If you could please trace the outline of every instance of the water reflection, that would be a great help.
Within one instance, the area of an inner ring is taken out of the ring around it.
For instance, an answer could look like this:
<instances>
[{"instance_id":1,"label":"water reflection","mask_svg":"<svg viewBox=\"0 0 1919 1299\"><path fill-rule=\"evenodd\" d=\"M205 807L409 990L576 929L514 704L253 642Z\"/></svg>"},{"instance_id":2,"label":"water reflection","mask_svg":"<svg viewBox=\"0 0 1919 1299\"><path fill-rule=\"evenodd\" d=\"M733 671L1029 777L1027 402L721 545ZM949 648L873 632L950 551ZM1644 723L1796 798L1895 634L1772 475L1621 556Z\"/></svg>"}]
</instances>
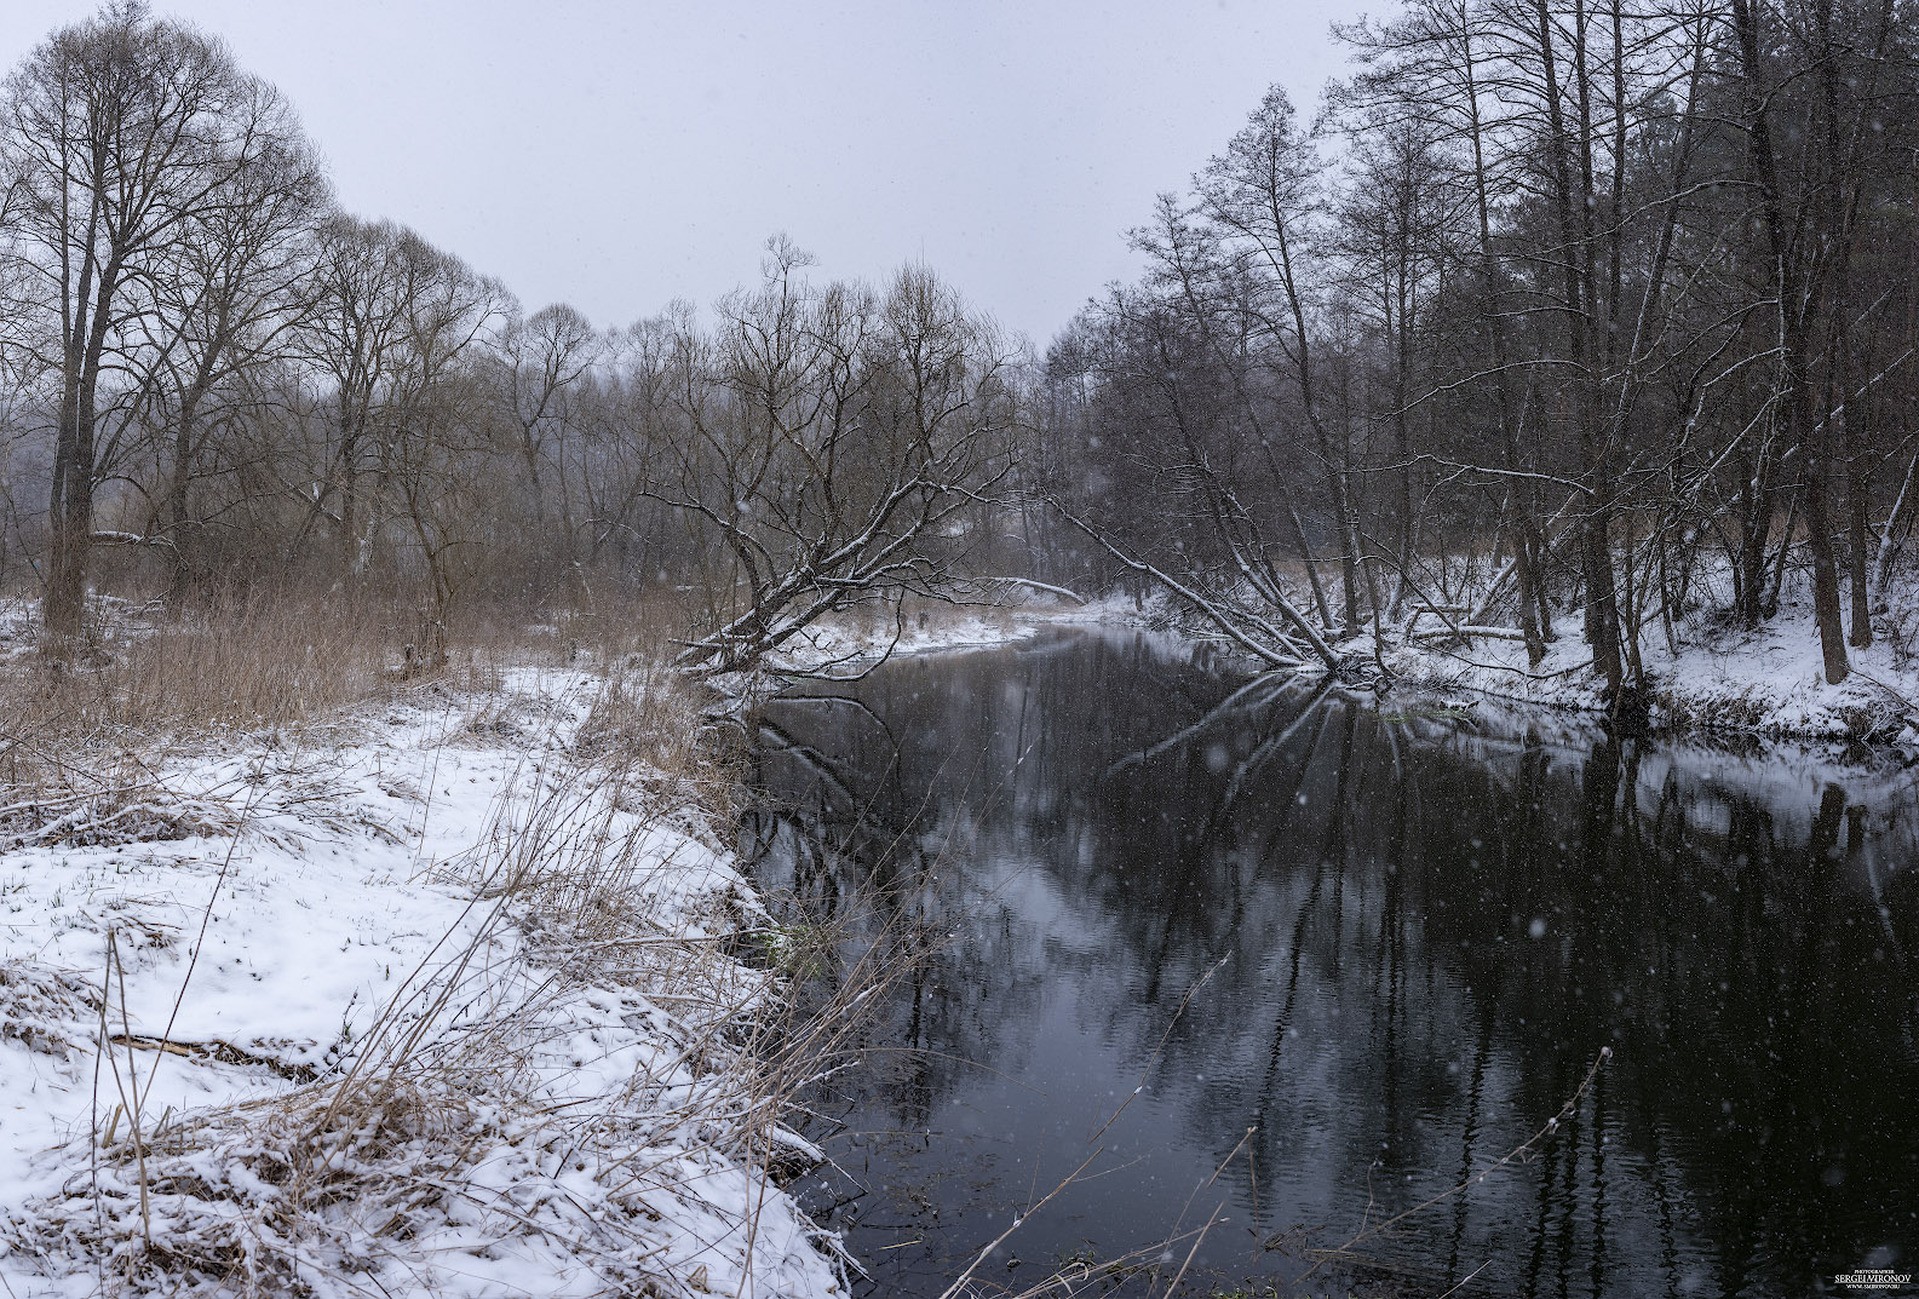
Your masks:
<instances>
[{"instance_id":1,"label":"water reflection","mask_svg":"<svg viewBox=\"0 0 1919 1299\"><path fill-rule=\"evenodd\" d=\"M1616 1057L1539 1154L1363 1243L1307 1283L1391 1292L1547 1295L1806 1295L1862 1264L1913 1270L1919 1238L1919 1011L1910 959L1919 935L1918 799L1907 781L1862 778L1799 759L1620 741L1581 724L1360 698L1295 680L1245 682L1152 639L1071 635L1012 650L898 661L835 698L776 704L758 761L763 878L817 916L852 915L888 943L952 934L893 994L871 1029L867 1064L821 1101L839 1168L811 1188L874 1271L873 1294L938 1294L975 1251L1083 1160L1111 1114L1090 1173L1022 1227L981 1274L1012 1290L1074 1256L1108 1256L1205 1225L1187 1281L1297 1280L1323 1250L1494 1165L1561 1108L1604 1045Z\"/></svg>"}]
</instances>

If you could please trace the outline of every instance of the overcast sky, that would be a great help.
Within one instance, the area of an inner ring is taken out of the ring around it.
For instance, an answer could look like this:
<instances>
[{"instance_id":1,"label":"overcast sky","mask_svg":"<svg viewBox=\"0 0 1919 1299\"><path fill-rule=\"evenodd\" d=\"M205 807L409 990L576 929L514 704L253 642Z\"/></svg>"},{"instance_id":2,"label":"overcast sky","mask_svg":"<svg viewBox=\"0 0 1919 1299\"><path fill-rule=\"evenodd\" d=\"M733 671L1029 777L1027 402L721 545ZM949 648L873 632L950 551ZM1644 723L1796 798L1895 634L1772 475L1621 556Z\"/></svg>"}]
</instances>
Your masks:
<instances>
[{"instance_id":1,"label":"overcast sky","mask_svg":"<svg viewBox=\"0 0 1919 1299\"><path fill-rule=\"evenodd\" d=\"M765 236L781 230L817 256L822 275L878 279L908 259L923 259L980 306L1042 346L1090 294L1133 269L1122 232L1145 218L1155 192L1178 188L1233 133L1270 83L1282 83L1308 112L1339 62L1328 24L1386 6L1374 0L706 0L153 0L154 12L180 16L226 39L244 66L282 87L328 160L341 204L360 215L395 218L508 284L528 309L567 300L601 324L629 323L680 296L702 304L754 275ZM94 10L81 0L0 0L0 62L10 69L51 30Z\"/></svg>"}]
</instances>

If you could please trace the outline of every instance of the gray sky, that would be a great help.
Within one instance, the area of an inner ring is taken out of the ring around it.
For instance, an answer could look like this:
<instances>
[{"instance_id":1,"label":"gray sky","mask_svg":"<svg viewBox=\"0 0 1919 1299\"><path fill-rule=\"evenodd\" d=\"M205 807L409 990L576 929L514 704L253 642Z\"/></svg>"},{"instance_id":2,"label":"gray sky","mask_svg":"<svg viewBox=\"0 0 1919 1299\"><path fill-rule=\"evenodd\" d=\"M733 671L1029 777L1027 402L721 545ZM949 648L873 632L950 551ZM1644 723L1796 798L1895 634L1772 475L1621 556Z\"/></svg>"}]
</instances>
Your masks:
<instances>
[{"instance_id":1,"label":"gray sky","mask_svg":"<svg viewBox=\"0 0 1919 1299\"><path fill-rule=\"evenodd\" d=\"M683 296L703 305L755 274L764 237L780 229L818 257L821 275L877 279L909 259L923 259L980 306L1042 346L1090 294L1134 268L1121 233L1146 217L1154 193L1177 187L1222 145L1275 80L1308 112L1339 57L1327 35L1330 20L1388 7L1379 0L785 0L153 0L153 7L225 37L245 67L281 86L328 160L341 203L359 215L397 219L508 284L529 310L563 299L602 324L626 323ZM92 12L86 0L0 0L0 62L10 69L50 30Z\"/></svg>"}]
</instances>

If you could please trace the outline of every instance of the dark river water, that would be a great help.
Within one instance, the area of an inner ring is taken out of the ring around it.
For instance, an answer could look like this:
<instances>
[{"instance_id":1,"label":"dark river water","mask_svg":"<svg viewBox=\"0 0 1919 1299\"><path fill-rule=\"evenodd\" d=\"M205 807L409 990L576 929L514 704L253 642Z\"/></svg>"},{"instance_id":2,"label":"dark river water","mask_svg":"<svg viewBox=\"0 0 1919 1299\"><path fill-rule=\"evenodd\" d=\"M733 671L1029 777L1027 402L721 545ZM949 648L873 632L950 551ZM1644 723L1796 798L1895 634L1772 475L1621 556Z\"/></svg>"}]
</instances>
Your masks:
<instances>
[{"instance_id":1,"label":"dark river water","mask_svg":"<svg viewBox=\"0 0 1919 1299\"><path fill-rule=\"evenodd\" d=\"M756 763L759 875L793 923L786 957L804 971L875 956L897 976L872 1000L850 1066L814 1095L813 1134L833 1160L799 1184L806 1202L870 1271L866 1295L938 1296L990 1240L1024 1219L975 1274L980 1294L1021 1291L1063 1267L1132 1255L1143 1268L1072 1292L1165 1294L1183 1266L1178 1294L1678 1296L1849 1293L1839 1278L1867 1267L1919 1272L1919 796L1911 776L1870 775L1799 754L1615 739L1580 721L1244 677L1189 646L1129 635L1057 632L1017 647L896 660L858 682L771 704Z\"/></svg>"}]
</instances>

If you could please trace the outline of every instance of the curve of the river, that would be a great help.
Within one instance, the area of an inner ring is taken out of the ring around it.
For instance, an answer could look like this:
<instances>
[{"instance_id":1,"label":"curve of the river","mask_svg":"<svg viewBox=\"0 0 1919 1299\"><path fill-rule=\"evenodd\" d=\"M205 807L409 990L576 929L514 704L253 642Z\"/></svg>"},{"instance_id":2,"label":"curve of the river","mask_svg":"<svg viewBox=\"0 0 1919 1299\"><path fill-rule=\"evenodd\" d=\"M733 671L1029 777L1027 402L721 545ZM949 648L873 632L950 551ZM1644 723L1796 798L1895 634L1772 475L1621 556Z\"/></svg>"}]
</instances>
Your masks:
<instances>
[{"instance_id":1,"label":"curve of the river","mask_svg":"<svg viewBox=\"0 0 1919 1299\"><path fill-rule=\"evenodd\" d=\"M938 1295L982 1248L1083 1163L1086 1167L979 1268L980 1293L1015 1292L1063 1266L1142 1252L1127 1292L1161 1293L1183 1265L1182 1292L1634 1296L1835 1294L1861 1268L1914 1272L1919 1256L1919 803L1911 773L1871 774L1784 749L1618 740L1585 721L1342 692L1306 680L1247 679L1188 645L1132 634L1067 633L1004 649L895 660L856 685L810 687L766 709L749 820L763 884L809 924L842 924L841 958L881 945L901 969L863 1029L860 1060L814 1099L831 1165L806 1179L805 1195L869 1269L871 1295ZM1565 1122L1526 1145L1570 1101ZM1603 1048L1612 1058L1581 1090Z\"/></svg>"}]
</instances>

